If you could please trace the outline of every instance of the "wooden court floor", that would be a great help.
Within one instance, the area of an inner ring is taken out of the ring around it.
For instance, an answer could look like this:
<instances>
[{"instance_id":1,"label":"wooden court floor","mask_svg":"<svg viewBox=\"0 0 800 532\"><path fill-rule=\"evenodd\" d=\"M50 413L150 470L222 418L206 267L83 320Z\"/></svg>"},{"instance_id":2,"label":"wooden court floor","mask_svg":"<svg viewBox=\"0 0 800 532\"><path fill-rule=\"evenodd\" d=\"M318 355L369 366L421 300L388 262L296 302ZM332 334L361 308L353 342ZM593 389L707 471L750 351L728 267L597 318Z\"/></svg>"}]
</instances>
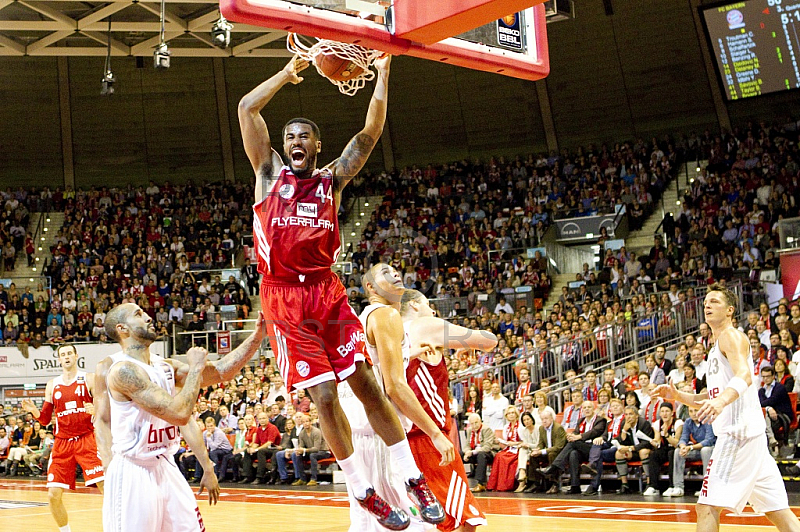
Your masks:
<instances>
[{"instance_id":1,"label":"wooden court floor","mask_svg":"<svg viewBox=\"0 0 800 532\"><path fill-rule=\"evenodd\" d=\"M624 500L612 495L605 498L556 496L536 498L530 496L509 494L491 494L478 498L490 524L478 529L482 532L525 532L545 529L584 530L591 527L592 532L619 532L622 521L641 524L648 522L658 527L659 532L686 532L695 530L694 500L686 498L677 503L659 497L646 500L641 497ZM331 486L295 490L222 488L220 503L212 508L204 497L197 498L207 531L261 532L271 529L283 532L346 532L349 526L346 492L332 490ZM0 530L26 532L57 531L47 507L47 494L42 480L0 480ZM101 514L102 498L96 489L79 486L77 492L65 492L64 499L70 518L71 529L75 532L102 532ZM771 526L766 519L746 509L743 515L735 516L723 511L722 529L731 531L764 530ZM796 501L794 493L791 500Z\"/></svg>"}]
</instances>

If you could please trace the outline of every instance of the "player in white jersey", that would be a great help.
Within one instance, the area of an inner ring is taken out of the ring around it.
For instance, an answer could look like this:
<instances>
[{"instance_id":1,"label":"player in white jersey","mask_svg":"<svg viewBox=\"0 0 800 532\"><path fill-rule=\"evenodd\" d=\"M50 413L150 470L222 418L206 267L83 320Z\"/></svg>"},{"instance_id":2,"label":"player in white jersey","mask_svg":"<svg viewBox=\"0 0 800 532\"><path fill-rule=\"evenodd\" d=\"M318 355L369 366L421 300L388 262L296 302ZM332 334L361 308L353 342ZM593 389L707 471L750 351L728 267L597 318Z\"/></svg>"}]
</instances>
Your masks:
<instances>
[{"instance_id":1,"label":"player in white jersey","mask_svg":"<svg viewBox=\"0 0 800 532\"><path fill-rule=\"evenodd\" d=\"M789 508L786 490L776 463L769 453L765 430L765 424L754 382L753 360L747 336L732 326L731 320L736 310L736 296L723 286L711 285L704 300L704 315L716 341L709 354L707 374L707 393L693 394L678 391L673 385L660 385L653 394L668 400L676 400L698 409L700 422L710 422L718 438L706 472L697 506L697 531L719 531L720 512L726 508L739 514L749 501L756 512L764 513L781 531L800 531L800 522Z\"/></svg>"},{"instance_id":2,"label":"player in white jersey","mask_svg":"<svg viewBox=\"0 0 800 532\"><path fill-rule=\"evenodd\" d=\"M191 418L200 387L217 382L230 380L254 354L264 336L263 316L259 317L256 329L238 349L214 363L206 362L207 351L195 347L187 353L188 365L151 354L148 347L156 338L153 320L136 304L123 304L111 310L106 319L106 332L122 346L122 351L101 362L106 378L105 402L98 401L96 428L101 456L108 465L103 510L104 532L201 532L205 530L194 495L174 462L173 457L182 434L202 460L206 472L213 476L213 466L207 459L199 432ZM207 483L213 503L219 492L215 480Z\"/></svg>"},{"instance_id":3,"label":"player in white jersey","mask_svg":"<svg viewBox=\"0 0 800 532\"><path fill-rule=\"evenodd\" d=\"M377 381L393 404L407 432L414 423L430 436L442 457L442 466L450 463L455 457L454 446L438 428L426 413L406 381L405 372L410 358L409 343L399 311L401 299L405 291L400 274L388 264L377 264L368 271L363 280L363 287L371 303L360 316L366 335L366 350L373 362ZM372 431L362 407L345 385L340 385L340 399L353 431L354 451L365 466L367 476L389 503L410 511L415 530L424 530L431 527L414 518L419 514L428 523L441 523L445 517L443 508L429 489L411 454L403 461L390 459L390 450ZM351 531L385 530L373 522L351 494ZM411 501L417 503L421 510L414 509ZM424 504L418 504L423 497L427 499Z\"/></svg>"}]
</instances>

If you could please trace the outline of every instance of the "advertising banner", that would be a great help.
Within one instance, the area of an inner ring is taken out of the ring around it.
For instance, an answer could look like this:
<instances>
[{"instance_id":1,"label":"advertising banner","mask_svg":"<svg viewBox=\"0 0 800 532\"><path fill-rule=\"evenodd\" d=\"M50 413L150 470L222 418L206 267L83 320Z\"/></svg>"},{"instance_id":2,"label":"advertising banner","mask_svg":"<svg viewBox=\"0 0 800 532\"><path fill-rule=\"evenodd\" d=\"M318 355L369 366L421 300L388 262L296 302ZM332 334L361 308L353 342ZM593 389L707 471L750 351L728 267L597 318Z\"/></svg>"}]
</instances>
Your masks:
<instances>
[{"instance_id":1,"label":"advertising banner","mask_svg":"<svg viewBox=\"0 0 800 532\"><path fill-rule=\"evenodd\" d=\"M28 347L26 358L18 347L0 347L0 385L6 385L28 383L44 383L62 373L56 352L50 345L37 348ZM93 373L98 362L110 355L120 351L120 346L116 344L76 344L78 355L77 363L79 370ZM165 342L155 342L151 347L151 352L162 355L165 353Z\"/></svg>"},{"instance_id":2,"label":"advertising banner","mask_svg":"<svg viewBox=\"0 0 800 532\"><path fill-rule=\"evenodd\" d=\"M217 353L220 355L228 354L231 350L231 335L230 331L220 331L216 333L217 339Z\"/></svg>"},{"instance_id":3,"label":"advertising banner","mask_svg":"<svg viewBox=\"0 0 800 532\"><path fill-rule=\"evenodd\" d=\"M612 236L616 228L615 222L616 214L608 214L604 215L564 219L555 221L558 239L572 239L593 238L599 236L601 228L605 227L609 234Z\"/></svg>"},{"instance_id":4,"label":"advertising banner","mask_svg":"<svg viewBox=\"0 0 800 532\"><path fill-rule=\"evenodd\" d=\"M781 282L783 286L784 296L791 301L800 297L800 250L788 251L780 254Z\"/></svg>"}]
</instances>

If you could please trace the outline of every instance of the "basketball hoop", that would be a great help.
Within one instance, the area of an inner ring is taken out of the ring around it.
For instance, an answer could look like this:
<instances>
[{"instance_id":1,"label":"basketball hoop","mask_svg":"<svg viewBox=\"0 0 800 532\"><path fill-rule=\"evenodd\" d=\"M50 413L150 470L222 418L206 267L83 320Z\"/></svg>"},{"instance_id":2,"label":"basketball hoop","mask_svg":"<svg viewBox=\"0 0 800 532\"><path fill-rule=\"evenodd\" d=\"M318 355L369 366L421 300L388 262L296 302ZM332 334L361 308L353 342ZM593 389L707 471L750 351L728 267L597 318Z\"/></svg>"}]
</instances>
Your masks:
<instances>
[{"instance_id":1,"label":"basketball hoop","mask_svg":"<svg viewBox=\"0 0 800 532\"><path fill-rule=\"evenodd\" d=\"M316 39L317 42L310 46L303 44L295 33L289 33L287 39L287 49L291 52L308 61L313 63L319 74L328 79L337 86L340 92L352 97L356 92L365 86L366 82L374 79L376 73L370 68L375 60L385 54L382 52L368 49L358 45L323 39ZM334 79L321 69L319 60L320 56L334 56L345 61L351 62L357 69L352 78L344 79Z\"/></svg>"}]
</instances>

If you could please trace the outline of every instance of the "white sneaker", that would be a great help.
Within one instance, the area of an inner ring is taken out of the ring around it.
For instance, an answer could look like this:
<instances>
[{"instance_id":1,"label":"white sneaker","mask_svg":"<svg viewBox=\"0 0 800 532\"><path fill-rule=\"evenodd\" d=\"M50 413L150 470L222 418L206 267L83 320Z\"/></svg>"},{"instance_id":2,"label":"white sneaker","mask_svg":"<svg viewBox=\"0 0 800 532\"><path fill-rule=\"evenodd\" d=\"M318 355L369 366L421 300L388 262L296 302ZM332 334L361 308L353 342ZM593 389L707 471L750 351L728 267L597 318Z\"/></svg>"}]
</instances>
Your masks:
<instances>
[{"instance_id":1,"label":"white sneaker","mask_svg":"<svg viewBox=\"0 0 800 532\"><path fill-rule=\"evenodd\" d=\"M672 488L671 494L668 496L673 497L683 497L684 495L684 489L678 488Z\"/></svg>"},{"instance_id":2,"label":"white sneaker","mask_svg":"<svg viewBox=\"0 0 800 532\"><path fill-rule=\"evenodd\" d=\"M664 493L663 491L662 496L667 497L672 497L673 495L674 488L670 487L672 488L668 488Z\"/></svg>"},{"instance_id":3,"label":"white sneaker","mask_svg":"<svg viewBox=\"0 0 800 532\"><path fill-rule=\"evenodd\" d=\"M653 487L648 487L643 493L644 496L652 496L659 495L659 494L658 490Z\"/></svg>"},{"instance_id":4,"label":"white sneaker","mask_svg":"<svg viewBox=\"0 0 800 532\"><path fill-rule=\"evenodd\" d=\"M695 497L699 497L701 495L701 491L696 491L694 494Z\"/></svg>"}]
</instances>

